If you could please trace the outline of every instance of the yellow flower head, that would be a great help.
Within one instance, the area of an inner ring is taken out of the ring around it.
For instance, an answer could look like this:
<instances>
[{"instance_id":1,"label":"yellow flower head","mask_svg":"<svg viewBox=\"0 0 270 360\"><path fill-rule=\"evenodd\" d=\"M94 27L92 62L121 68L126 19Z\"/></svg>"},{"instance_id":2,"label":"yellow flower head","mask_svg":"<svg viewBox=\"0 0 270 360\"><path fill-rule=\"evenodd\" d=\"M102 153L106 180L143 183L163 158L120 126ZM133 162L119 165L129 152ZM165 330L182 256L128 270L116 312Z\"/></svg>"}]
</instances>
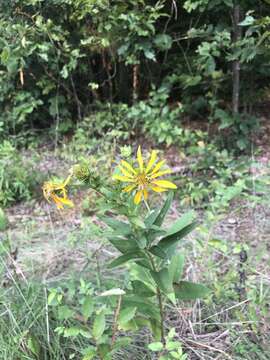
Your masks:
<instances>
[{"instance_id":1,"label":"yellow flower head","mask_svg":"<svg viewBox=\"0 0 270 360\"><path fill-rule=\"evenodd\" d=\"M147 164L145 164L142 156L141 147L139 146L137 153L137 159L138 167L135 168L125 160L121 160L121 164L117 165L122 174L114 174L113 179L124 182L131 183L122 190L125 192L130 192L136 189L136 193L134 197L134 202L137 206L142 200L142 199L147 200L148 196L148 191L152 190L156 192L162 192L166 191L170 189L175 189L178 187L173 183L166 180L158 180L158 178L164 175L171 173L171 170L168 169L162 170L162 168L165 164L165 160L160 161L156 163L157 157L157 151L152 151L150 158Z\"/></svg>"},{"instance_id":2,"label":"yellow flower head","mask_svg":"<svg viewBox=\"0 0 270 360\"><path fill-rule=\"evenodd\" d=\"M73 206L73 202L69 199L68 199L66 186L67 186L71 179L72 175L69 175L65 181L60 183L56 182L49 181L44 183L42 188L45 199L49 202L51 201L49 200L53 200L56 205L58 209L63 209L64 205Z\"/></svg>"}]
</instances>

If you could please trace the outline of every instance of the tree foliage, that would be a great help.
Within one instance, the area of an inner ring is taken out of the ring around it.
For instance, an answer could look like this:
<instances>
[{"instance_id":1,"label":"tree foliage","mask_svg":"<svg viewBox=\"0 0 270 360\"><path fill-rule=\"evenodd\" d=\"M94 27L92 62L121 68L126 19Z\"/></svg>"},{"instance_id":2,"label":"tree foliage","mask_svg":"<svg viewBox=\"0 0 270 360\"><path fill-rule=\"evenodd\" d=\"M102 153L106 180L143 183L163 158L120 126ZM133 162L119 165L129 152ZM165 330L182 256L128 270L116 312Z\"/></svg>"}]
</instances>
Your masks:
<instances>
[{"instance_id":1,"label":"tree foliage","mask_svg":"<svg viewBox=\"0 0 270 360\"><path fill-rule=\"evenodd\" d=\"M183 104L181 110L191 116L207 118L220 121L221 110L230 115L232 109L231 102L233 83L233 63L238 62L240 71L239 112L245 114L250 113L253 104L261 99L268 87L269 67L269 23L270 7L266 1L200 0L175 1L171 0L117 0L2 0L0 6L0 130L2 135L9 133L16 134L23 129L42 128L65 121L77 122L90 113L97 103L122 102L130 105L138 100L146 100L153 89L168 87L169 100ZM239 6L240 23L234 24L233 17L235 6ZM235 37L236 27L240 35Z\"/></svg>"}]
</instances>

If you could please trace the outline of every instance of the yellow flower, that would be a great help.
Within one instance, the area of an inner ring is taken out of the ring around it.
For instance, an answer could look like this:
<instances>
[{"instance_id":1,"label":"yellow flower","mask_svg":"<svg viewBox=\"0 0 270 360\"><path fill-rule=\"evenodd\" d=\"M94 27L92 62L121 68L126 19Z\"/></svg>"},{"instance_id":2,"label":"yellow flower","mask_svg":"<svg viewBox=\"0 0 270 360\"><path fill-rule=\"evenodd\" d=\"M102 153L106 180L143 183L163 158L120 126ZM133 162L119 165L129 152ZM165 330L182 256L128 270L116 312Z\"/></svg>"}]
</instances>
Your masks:
<instances>
[{"instance_id":1,"label":"yellow flower","mask_svg":"<svg viewBox=\"0 0 270 360\"><path fill-rule=\"evenodd\" d=\"M68 199L66 186L67 186L71 179L72 175L69 175L65 181L61 183L49 181L44 183L42 188L45 199L49 202L51 201L49 200L53 200L56 205L58 209L63 209L63 205L73 206L73 202L69 199Z\"/></svg>"},{"instance_id":2,"label":"yellow flower","mask_svg":"<svg viewBox=\"0 0 270 360\"><path fill-rule=\"evenodd\" d=\"M136 189L136 193L134 197L134 202L137 206L142 200L142 199L147 200L148 198L148 191L152 190L156 192L162 192L166 191L170 189L175 189L178 187L173 183L166 180L161 180L157 178L172 172L169 169L161 170L165 163L165 159L156 163L157 157L157 151L152 151L150 158L147 164L145 164L142 156L141 147L139 146L137 153L137 159L138 167L135 168L125 160L121 160L121 164L117 165L122 174L114 174L113 179L124 182L131 183L122 190L128 193Z\"/></svg>"}]
</instances>

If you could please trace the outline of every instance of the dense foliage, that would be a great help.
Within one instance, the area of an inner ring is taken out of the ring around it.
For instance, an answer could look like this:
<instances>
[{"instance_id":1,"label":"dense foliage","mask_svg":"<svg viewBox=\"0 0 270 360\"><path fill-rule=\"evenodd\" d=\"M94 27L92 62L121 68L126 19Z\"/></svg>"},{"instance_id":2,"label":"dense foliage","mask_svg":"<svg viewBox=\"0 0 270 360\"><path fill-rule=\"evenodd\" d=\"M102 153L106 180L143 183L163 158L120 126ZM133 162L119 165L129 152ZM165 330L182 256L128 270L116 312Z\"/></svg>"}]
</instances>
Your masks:
<instances>
[{"instance_id":1,"label":"dense foliage","mask_svg":"<svg viewBox=\"0 0 270 360\"><path fill-rule=\"evenodd\" d=\"M117 102L135 106L129 117L125 117L127 129L141 128L141 123L161 142L169 144L179 135L180 124L185 115L206 121L217 121L221 129L231 130L233 140L237 137L239 149L246 148L246 139L256 122L251 116L253 104L262 101L268 85L270 55L268 46L270 5L265 1L202 0L162 1L140 0L111 1L107 0L3 0L0 5L0 130L2 136L9 134L17 135L22 131L53 126L58 131L69 131L75 123L99 109L104 104ZM165 135L160 136L154 125L159 114L161 114ZM110 128L110 124L103 124L103 133ZM137 113L143 116L138 122Z\"/></svg>"}]
</instances>

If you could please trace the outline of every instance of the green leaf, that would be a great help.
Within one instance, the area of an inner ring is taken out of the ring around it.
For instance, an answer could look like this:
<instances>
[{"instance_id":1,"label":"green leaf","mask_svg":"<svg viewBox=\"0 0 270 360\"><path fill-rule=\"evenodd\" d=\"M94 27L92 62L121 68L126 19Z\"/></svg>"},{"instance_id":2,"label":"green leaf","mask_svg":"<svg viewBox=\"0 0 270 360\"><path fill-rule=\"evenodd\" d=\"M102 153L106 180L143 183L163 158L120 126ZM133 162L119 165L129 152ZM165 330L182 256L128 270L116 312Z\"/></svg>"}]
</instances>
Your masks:
<instances>
[{"instance_id":1,"label":"green leaf","mask_svg":"<svg viewBox=\"0 0 270 360\"><path fill-rule=\"evenodd\" d=\"M94 304L93 299L89 296L87 296L84 300L81 311L83 316L85 320L88 320L91 316L93 312L94 308Z\"/></svg>"},{"instance_id":2,"label":"green leaf","mask_svg":"<svg viewBox=\"0 0 270 360\"><path fill-rule=\"evenodd\" d=\"M0 207L0 231L5 231L7 227L8 222L7 219L7 218L3 210Z\"/></svg>"},{"instance_id":3,"label":"green leaf","mask_svg":"<svg viewBox=\"0 0 270 360\"><path fill-rule=\"evenodd\" d=\"M183 272L185 256L181 254L177 254L172 257L168 268L170 277L170 281L173 283L178 283L181 279Z\"/></svg>"},{"instance_id":4,"label":"green leaf","mask_svg":"<svg viewBox=\"0 0 270 360\"><path fill-rule=\"evenodd\" d=\"M81 359L84 360L92 360L96 355L96 348L93 346L89 346L81 352L85 356Z\"/></svg>"},{"instance_id":5,"label":"green leaf","mask_svg":"<svg viewBox=\"0 0 270 360\"><path fill-rule=\"evenodd\" d=\"M113 349L114 352L117 351L122 348L126 348L132 341L132 338L128 337L120 337L118 338L117 338L114 344Z\"/></svg>"},{"instance_id":6,"label":"green leaf","mask_svg":"<svg viewBox=\"0 0 270 360\"><path fill-rule=\"evenodd\" d=\"M61 320L67 320L73 317L74 313L75 312L68 307L69 306L63 305L65 306L60 306L58 309L58 319Z\"/></svg>"},{"instance_id":7,"label":"green leaf","mask_svg":"<svg viewBox=\"0 0 270 360\"><path fill-rule=\"evenodd\" d=\"M40 352L40 345L36 337L32 335L28 338L27 345L28 349L36 356L39 358Z\"/></svg>"},{"instance_id":8,"label":"green leaf","mask_svg":"<svg viewBox=\"0 0 270 360\"><path fill-rule=\"evenodd\" d=\"M112 218L106 217L100 217L101 220L110 227L123 235L129 235L132 231L132 230L129 224Z\"/></svg>"},{"instance_id":9,"label":"green leaf","mask_svg":"<svg viewBox=\"0 0 270 360\"><path fill-rule=\"evenodd\" d=\"M108 241L118 250L122 253L124 254L128 252L140 250L136 242L132 242L132 240L125 239L125 238L116 237L110 238L112 237L108 237Z\"/></svg>"},{"instance_id":10,"label":"green leaf","mask_svg":"<svg viewBox=\"0 0 270 360\"><path fill-rule=\"evenodd\" d=\"M162 259L166 259L167 257L167 255L165 251L160 247L156 245L152 247L149 250L152 254L161 258Z\"/></svg>"},{"instance_id":11,"label":"green leaf","mask_svg":"<svg viewBox=\"0 0 270 360\"><path fill-rule=\"evenodd\" d=\"M150 344L149 343L148 347L151 351L158 352L162 351L163 349L163 344L160 342L155 342Z\"/></svg>"},{"instance_id":12,"label":"green leaf","mask_svg":"<svg viewBox=\"0 0 270 360\"><path fill-rule=\"evenodd\" d=\"M81 331L81 328L79 327L77 327L73 326L75 327L66 328L64 331L64 337L75 337L79 335Z\"/></svg>"},{"instance_id":13,"label":"green leaf","mask_svg":"<svg viewBox=\"0 0 270 360\"><path fill-rule=\"evenodd\" d=\"M118 296L126 294L127 293L123 290L119 288L113 288L115 289L111 289L106 291L99 295L103 297L110 296Z\"/></svg>"},{"instance_id":14,"label":"green leaf","mask_svg":"<svg viewBox=\"0 0 270 360\"><path fill-rule=\"evenodd\" d=\"M151 319L155 319L160 322L160 314L158 309L155 304L147 299L140 297L142 296L132 295L125 295L127 296L123 297L122 304L123 307L127 306L128 307L136 307L138 312Z\"/></svg>"},{"instance_id":15,"label":"green leaf","mask_svg":"<svg viewBox=\"0 0 270 360\"><path fill-rule=\"evenodd\" d=\"M159 210L157 208L156 210L152 210L150 214L147 217L144 222L147 229L149 229L154 223L157 218L158 214L159 214Z\"/></svg>"},{"instance_id":16,"label":"green leaf","mask_svg":"<svg viewBox=\"0 0 270 360\"><path fill-rule=\"evenodd\" d=\"M136 239L136 243L137 243L139 248L142 249L144 249L147 245L147 240L145 236L141 235L137 238Z\"/></svg>"},{"instance_id":17,"label":"green leaf","mask_svg":"<svg viewBox=\"0 0 270 360\"><path fill-rule=\"evenodd\" d=\"M155 45L161 50L165 51L170 49L172 45L172 39L170 35L164 34L157 34L154 40Z\"/></svg>"},{"instance_id":18,"label":"green leaf","mask_svg":"<svg viewBox=\"0 0 270 360\"><path fill-rule=\"evenodd\" d=\"M181 218L175 221L167 231L168 236L169 235L172 235L186 227L188 225L192 223L195 217L195 212L192 210L188 212L181 216Z\"/></svg>"},{"instance_id":19,"label":"green leaf","mask_svg":"<svg viewBox=\"0 0 270 360\"><path fill-rule=\"evenodd\" d=\"M152 266L149 260L147 259L143 259L139 260L135 260L135 263L142 267L145 267L147 269L152 270Z\"/></svg>"},{"instance_id":20,"label":"green leaf","mask_svg":"<svg viewBox=\"0 0 270 360\"><path fill-rule=\"evenodd\" d=\"M108 266L108 268L112 268L117 267L124 264L125 263L131 260L140 259L144 258L143 257L143 254L139 252L130 252L120 256L112 261Z\"/></svg>"},{"instance_id":21,"label":"green leaf","mask_svg":"<svg viewBox=\"0 0 270 360\"><path fill-rule=\"evenodd\" d=\"M188 225L181 230L178 231L161 239L158 245L162 250L167 251L170 247L174 245L188 234L197 227L197 223L195 222L189 225Z\"/></svg>"},{"instance_id":22,"label":"green leaf","mask_svg":"<svg viewBox=\"0 0 270 360\"><path fill-rule=\"evenodd\" d=\"M190 282L186 281L182 281L178 284L174 284L174 289L176 298L180 300L194 300L200 298L202 298L209 294L210 290L208 288L201 284L197 284Z\"/></svg>"},{"instance_id":23,"label":"green leaf","mask_svg":"<svg viewBox=\"0 0 270 360\"><path fill-rule=\"evenodd\" d=\"M134 318L136 313L137 309L136 307L127 307L120 311L120 312L119 316L118 321L120 325L120 326L128 322Z\"/></svg>"},{"instance_id":24,"label":"green leaf","mask_svg":"<svg viewBox=\"0 0 270 360\"><path fill-rule=\"evenodd\" d=\"M161 226L167 213L171 206L174 195L174 192L169 192L169 193L166 200L157 217L155 221L154 220L154 225L159 226Z\"/></svg>"},{"instance_id":25,"label":"green leaf","mask_svg":"<svg viewBox=\"0 0 270 360\"><path fill-rule=\"evenodd\" d=\"M94 321L92 333L95 339L97 340L101 337L105 330L106 323L105 320L105 316L104 311L101 311L96 317Z\"/></svg>"},{"instance_id":26,"label":"green leaf","mask_svg":"<svg viewBox=\"0 0 270 360\"><path fill-rule=\"evenodd\" d=\"M168 233L166 231L154 225L152 225L150 229L148 231L146 237L147 235L148 243L151 244L157 237L164 236Z\"/></svg>"},{"instance_id":27,"label":"green leaf","mask_svg":"<svg viewBox=\"0 0 270 360\"><path fill-rule=\"evenodd\" d=\"M132 284L134 294L135 294L142 297L151 297L155 295L155 293L152 288L152 287L147 286L146 284L138 280L135 280L131 282Z\"/></svg>"},{"instance_id":28,"label":"green leaf","mask_svg":"<svg viewBox=\"0 0 270 360\"><path fill-rule=\"evenodd\" d=\"M159 321L155 319L150 319L150 329L152 333L154 339L158 341L161 339L161 325L160 321Z\"/></svg>"},{"instance_id":29,"label":"green leaf","mask_svg":"<svg viewBox=\"0 0 270 360\"><path fill-rule=\"evenodd\" d=\"M150 271L151 275L159 289L161 289L165 294L174 292L173 288L172 283L170 280L168 269L164 268L158 272L152 271Z\"/></svg>"},{"instance_id":30,"label":"green leaf","mask_svg":"<svg viewBox=\"0 0 270 360\"><path fill-rule=\"evenodd\" d=\"M130 269L130 277L131 281L133 281L137 280L142 282L143 283L155 293L156 289L155 281L153 279L150 274L149 270L144 268L139 265L135 264L131 264Z\"/></svg>"}]
</instances>

